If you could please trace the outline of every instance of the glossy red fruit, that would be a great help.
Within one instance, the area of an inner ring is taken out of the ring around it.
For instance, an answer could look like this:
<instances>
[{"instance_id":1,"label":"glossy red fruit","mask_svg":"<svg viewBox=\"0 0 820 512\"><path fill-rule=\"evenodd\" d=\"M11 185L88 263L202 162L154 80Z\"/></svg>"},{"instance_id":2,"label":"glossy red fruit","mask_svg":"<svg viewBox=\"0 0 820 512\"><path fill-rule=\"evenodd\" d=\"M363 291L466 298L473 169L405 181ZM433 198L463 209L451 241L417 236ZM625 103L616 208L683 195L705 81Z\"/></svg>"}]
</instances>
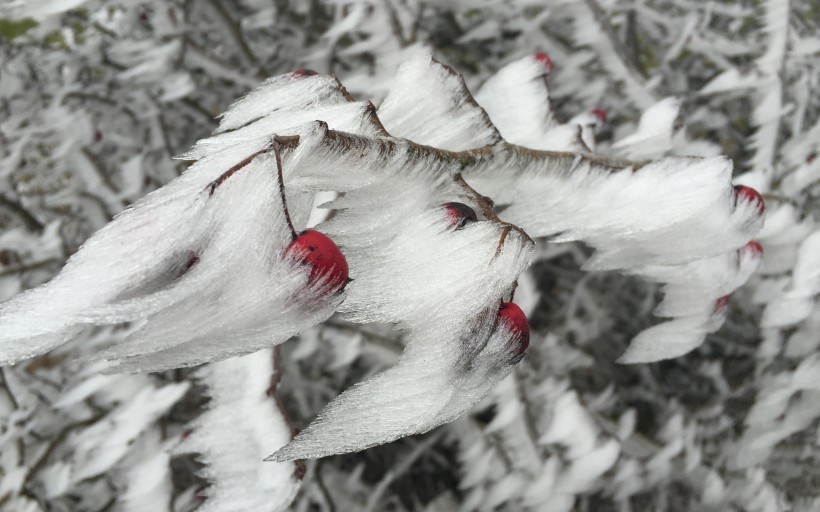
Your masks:
<instances>
[{"instance_id":1,"label":"glossy red fruit","mask_svg":"<svg viewBox=\"0 0 820 512\"><path fill-rule=\"evenodd\" d=\"M758 213L761 214L765 211L765 204L763 199L759 192L754 189L753 188L741 185L734 186L736 197L736 201L741 200L756 202L758 206Z\"/></svg>"},{"instance_id":2,"label":"glossy red fruit","mask_svg":"<svg viewBox=\"0 0 820 512\"><path fill-rule=\"evenodd\" d=\"M553 61L551 59L548 54L541 52L534 54L537 61L543 64L545 68L547 73L551 73L554 67Z\"/></svg>"},{"instance_id":3,"label":"glossy red fruit","mask_svg":"<svg viewBox=\"0 0 820 512\"><path fill-rule=\"evenodd\" d=\"M526 316L519 306L511 302L502 302L497 315L496 323L503 323L507 329L511 331L515 337L514 342L516 346L515 353L521 354L525 351L529 344L530 335L529 330L528 320Z\"/></svg>"},{"instance_id":4,"label":"glossy red fruit","mask_svg":"<svg viewBox=\"0 0 820 512\"><path fill-rule=\"evenodd\" d=\"M446 209L446 210L451 226L453 226L457 229L463 228L468 222L473 222L477 221L477 217L475 211L465 204L457 202L448 202L441 205Z\"/></svg>"},{"instance_id":5,"label":"glossy red fruit","mask_svg":"<svg viewBox=\"0 0 820 512\"><path fill-rule=\"evenodd\" d=\"M304 264L311 267L308 284L312 284L321 279L326 279L326 286L334 292L342 290L348 281L349 268L344 256L336 244L325 235L312 229L308 229L301 233L287 248L285 252L285 256L292 256L298 259Z\"/></svg>"},{"instance_id":6,"label":"glossy red fruit","mask_svg":"<svg viewBox=\"0 0 820 512\"><path fill-rule=\"evenodd\" d=\"M601 109L594 109L590 112L600 120L602 124L607 122L608 117L606 111L605 111Z\"/></svg>"}]
</instances>

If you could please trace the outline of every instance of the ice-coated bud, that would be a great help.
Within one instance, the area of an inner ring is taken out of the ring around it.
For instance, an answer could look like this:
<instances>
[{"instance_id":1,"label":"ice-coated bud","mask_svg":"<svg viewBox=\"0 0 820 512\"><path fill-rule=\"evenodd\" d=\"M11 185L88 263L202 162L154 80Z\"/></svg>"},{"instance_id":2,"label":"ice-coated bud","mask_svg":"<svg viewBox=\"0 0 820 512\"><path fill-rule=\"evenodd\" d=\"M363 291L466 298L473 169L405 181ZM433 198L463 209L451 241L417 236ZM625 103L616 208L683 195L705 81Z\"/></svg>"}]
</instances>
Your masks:
<instances>
[{"instance_id":1,"label":"ice-coated bud","mask_svg":"<svg viewBox=\"0 0 820 512\"><path fill-rule=\"evenodd\" d=\"M535 54L535 57L538 62L542 63L545 69L546 73L552 73L554 66L553 62L547 53L540 52Z\"/></svg>"},{"instance_id":2,"label":"ice-coated bud","mask_svg":"<svg viewBox=\"0 0 820 512\"><path fill-rule=\"evenodd\" d=\"M758 214L763 214L765 210L765 204L763 199L759 192L753 188L742 185L738 185L734 187L736 196L736 201L748 201L757 203Z\"/></svg>"},{"instance_id":3,"label":"ice-coated bud","mask_svg":"<svg viewBox=\"0 0 820 512\"><path fill-rule=\"evenodd\" d=\"M468 223L477 221L477 216L474 210L465 204L458 202L448 202L441 205L446 209L447 215L451 225L457 229L461 229Z\"/></svg>"},{"instance_id":4,"label":"ice-coated bud","mask_svg":"<svg viewBox=\"0 0 820 512\"><path fill-rule=\"evenodd\" d=\"M528 321L526 316L519 306L511 302L502 302L497 315L497 324L504 324L505 328L512 332L514 336L514 342L516 346L515 352L520 355L528 348L530 335Z\"/></svg>"}]
</instances>

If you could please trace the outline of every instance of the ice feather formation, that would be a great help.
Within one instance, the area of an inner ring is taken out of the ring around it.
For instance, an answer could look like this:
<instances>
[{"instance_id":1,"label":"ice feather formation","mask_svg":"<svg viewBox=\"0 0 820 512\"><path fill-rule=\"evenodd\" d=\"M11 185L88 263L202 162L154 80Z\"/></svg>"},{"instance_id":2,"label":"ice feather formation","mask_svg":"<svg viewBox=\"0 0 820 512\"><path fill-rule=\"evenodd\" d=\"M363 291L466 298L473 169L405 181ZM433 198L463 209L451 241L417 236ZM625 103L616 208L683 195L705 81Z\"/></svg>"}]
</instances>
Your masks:
<instances>
[{"instance_id":1,"label":"ice feather formation","mask_svg":"<svg viewBox=\"0 0 820 512\"><path fill-rule=\"evenodd\" d=\"M20 295L0 308L0 359L8 364L44 352L67 340L85 325L144 321L144 325L125 341L96 356L114 361L116 371L155 370L190 365L252 352L285 340L295 333L328 317L343 297L337 296L317 301L319 289L306 289L307 274L283 254L290 237L279 198L271 155L263 155L250 162L247 167L212 191L210 184L223 173L270 142L260 141L239 147L232 147L199 161L180 178L135 204L94 236L72 257L59 275L48 284Z\"/></svg>"},{"instance_id":2,"label":"ice feather formation","mask_svg":"<svg viewBox=\"0 0 820 512\"><path fill-rule=\"evenodd\" d=\"M206 501L198 510L207 511L286 510L301 485L294 464L262 463L260 454L274 446L287 444L291 437L290 427L268 392L275 371L271 350L263 350L250 355L231 359L206 366L198 374L201 384L207 386L210 400L207 411L194 422L192 432L175 450L180 453L195 452L202 454L201 459L205 465L204 476L212 482ZM224 436L226 432L236 433L238 437Z\"/></svg>"},{"instance_id":3,"label":"ice feather formation","mask_svg":"<svg viewBox=\"0 0 820 512\"><path fill-rule=\"evenodd\" d=\"M135 321L136 330L125 340L95 355L114 364L110 371L147 371L210 362L265 349L338 312L353 322L390 322L407 333L407 346L398 364L339 395L296 439L271 456L279 461L354 451L426 430L454 419L487 394L522 357L516 330L497 314L534 255L531 235L557 242L582 241L596 249L586 268L628 272L662 284L666 296L656 313L670 320L638 335L622 361L651 361L678 356L696 347L723 322L726 295L743 283L760 261L759 246L746 245L762 225L762 202L731 187L731 162L722 158L666 158L652 162L628 162L590 154L580 134L590 124L581 117L562 126L551 114L545 78L548 69L542 56L526 57L500 70L473 98L460 76L424 54L406 61L381 108L353 99L335 77L303 71L272 78L227 109L214 136L200 141L182 157L198 161L182 176L136 203L88 241L52 282L19 296L0 308L0 360L9 363L50 350L87 325ZM308 273L285 250L292 239L276 175L280 156L293 224L304 227L316 192L344 193L328 205L335 215L319 227L336 241L346 256L354 279L345 294L326 294L325 282L309 283ZM455 228L441 204L463 200L479 211L480 220ZM504 208L501 221L485 194ZM213 366L212 377L234 362ZM663 105L666 114L678 106Z\"/></svg>"},{"instance_id":4,"label":"ice feather formation","mask_svg":"<svg viewBox=\"0 0 820 512\"><path fill-rule=\"evenodd\" d=\"M748 270L720 296L713 293L723 281L716 282L710 292L686 285L691 271L719 273L726 268L725 261L737 261L740 249L763 227L762 203L737 193L731 185L732 163L724 158L665 158L652 162L626 162L589 155L584 151L576 155L528 149L508 142L544 148L543 143L561 124L550 114L544 64L536 57L526 57L504 67L479 90L476 103L465 100L470 91L446 85L448 69L422 58L404 64L402 90L414 91L413 95L391 94L389 115L401 107L412 108L425 121L412 124L389 123L392 134L410 138L425 137L431 123L442 122L432 111L462 112L450 116L478 118L483 106L506 140L482 147L481 127L473 130L462 124L462 139L473 141L473 150L460 153L461 171L476 188L504 207L503 218L524 228L531 235L551 238L554 242L583 241L597 250L585 267L591 270L621 270L666 284L664 290L668 295L686 294L698 305L699 313L668 305L658 309L660 315L674 319L640 334L622 362L644 362L678 356L698 346L707 334L721 326L726 310L714 314L714 301L743 284L761 257L757 253L752 266L746 263L732 266ZM680 103L672 97L651 106L642 117L639 130L622 144L634 154L658 143L650 134L669 140ZM438 93L418 94L435 83ZM435 95L428 108L421 108L419 102ZM442 91L452 91L449 101L442 101ZM582 146L566 143L567 149L575 150ZM667 268L662 277L656 273L658 267ZM442 145L442 149L457 150L457 146Z\"/></svg>"}]
</instances>

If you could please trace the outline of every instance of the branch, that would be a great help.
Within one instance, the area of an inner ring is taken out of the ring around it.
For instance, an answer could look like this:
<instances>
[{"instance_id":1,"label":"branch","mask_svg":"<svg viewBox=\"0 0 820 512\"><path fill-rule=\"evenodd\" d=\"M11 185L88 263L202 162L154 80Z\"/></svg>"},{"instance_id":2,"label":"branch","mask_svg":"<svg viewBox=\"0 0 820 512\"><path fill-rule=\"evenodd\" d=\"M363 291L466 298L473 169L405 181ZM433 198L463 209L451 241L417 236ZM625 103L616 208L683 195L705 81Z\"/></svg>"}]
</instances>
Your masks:
<instances>
[{"instance_id":1,"label":"branch","mask_svg":"<svg viewBox=\"0 0 820 512\"><path fill-rule=\"evenodd\" d=\"M258 58L253 52L243 34L240 26L230 15L228 11L220 0L211 0L210 3L222 18L246 59L260 71L265 77L269 74L261 64Z\"/></svg>"},{"instance_id":2,"label":"branch","mask_svg":"<svg viewBox=\"0 0 820 512\"><path fill-rule=\"evenodd\" d=\"M17 215L23 223L27 229L40 232L44 229L44 224L42 223L36 218L20 203L5 196L0 193L0 206L5 207L13 213Z\"/></svg>"},{"instance_id":3,"label":"branch","mask_svg":"<svg viewBox=\"0 0 820 512\"><path fill-rule=\"evenodd\" d=\"M298 432L293 423L289 416L279 393L279 384L281 380L281 376L280 363L281 359L280 350L280 345L276 345L272 350L273 366L269 388L266 392L268 396L273 398L277 408L289 429L292 437ZM302 480L305 474L306 468L304 461L295 459L294 463L296 468L294 472L295 479Z\"/></svg>"}]
</instances>

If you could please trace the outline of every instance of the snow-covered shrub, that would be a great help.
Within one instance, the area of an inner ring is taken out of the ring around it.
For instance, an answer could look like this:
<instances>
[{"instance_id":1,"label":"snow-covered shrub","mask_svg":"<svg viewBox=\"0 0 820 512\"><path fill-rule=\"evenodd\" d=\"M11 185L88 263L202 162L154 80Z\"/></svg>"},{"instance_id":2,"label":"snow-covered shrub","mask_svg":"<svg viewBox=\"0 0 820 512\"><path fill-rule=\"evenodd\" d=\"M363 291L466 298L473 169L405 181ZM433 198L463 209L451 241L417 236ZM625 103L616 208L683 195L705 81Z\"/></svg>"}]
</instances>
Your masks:
<instances>
[{"instance_id":1,"label":"snow-covered shrub","mask_svg":"<svg viewBox=\"0 0 820 512\"><path fill-rule=\"evenodd\" d=\"M818 18L810 3L552 2L266 2L12 2L0 8L2 123L0 273L4 303L0 308L0 359L9 364L52 350L45 356L4 368L3 503L13 509L254 510L450 510L815 509L817 398L813 379L817 356L814 194L818 116ZM305 271L289 249L295 232L316 225L342 248L352 281L343 287ZM522 331L498 313L499 303L513 300L526 311L532 327L530 345L521 361ZM352 452L397 439L393 444L305 463L294 459ZM453 205L455 201L474 208L476 223ZM207 362L200 370L167 370Z\"/></svg>"}]
</instances>

